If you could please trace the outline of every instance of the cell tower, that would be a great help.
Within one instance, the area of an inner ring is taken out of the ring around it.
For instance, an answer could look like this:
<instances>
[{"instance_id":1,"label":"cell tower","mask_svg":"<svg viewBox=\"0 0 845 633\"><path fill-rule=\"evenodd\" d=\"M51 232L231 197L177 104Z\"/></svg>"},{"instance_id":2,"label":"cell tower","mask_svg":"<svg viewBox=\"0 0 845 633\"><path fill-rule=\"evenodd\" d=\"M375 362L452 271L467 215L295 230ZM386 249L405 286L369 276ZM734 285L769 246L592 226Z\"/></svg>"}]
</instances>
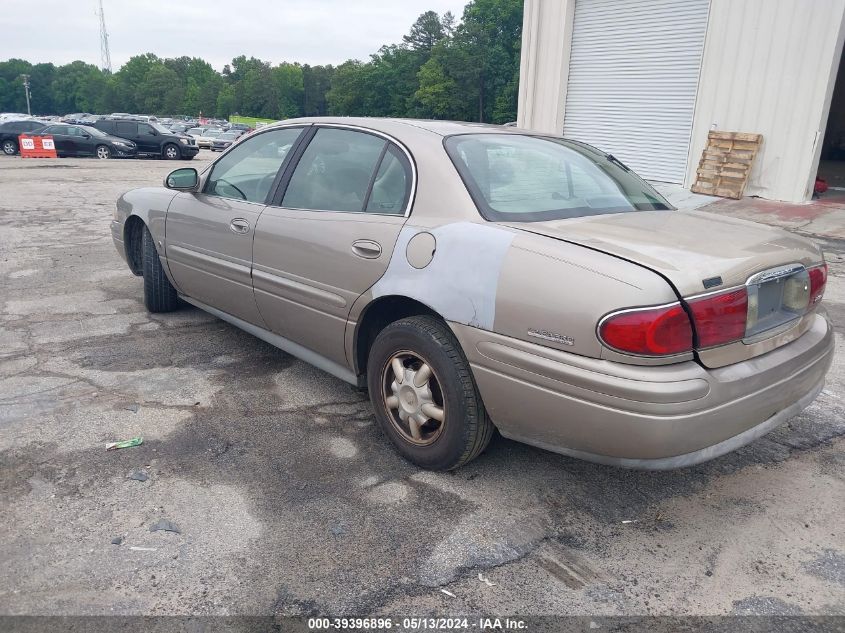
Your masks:
<instances>
[{"instance_id":1,"label":"cell tower","mask_svg":"<svg viewBox=\"0 0 845 633\"><path fill-rule=\"evenodd\" d=\"M101 64L104 71L112 72L112 67L108 39L108 34L106 27L102 0L99 0L99 12L98 12L100 23L100 37L101 59Z\"/></svg>"}]
</instances>

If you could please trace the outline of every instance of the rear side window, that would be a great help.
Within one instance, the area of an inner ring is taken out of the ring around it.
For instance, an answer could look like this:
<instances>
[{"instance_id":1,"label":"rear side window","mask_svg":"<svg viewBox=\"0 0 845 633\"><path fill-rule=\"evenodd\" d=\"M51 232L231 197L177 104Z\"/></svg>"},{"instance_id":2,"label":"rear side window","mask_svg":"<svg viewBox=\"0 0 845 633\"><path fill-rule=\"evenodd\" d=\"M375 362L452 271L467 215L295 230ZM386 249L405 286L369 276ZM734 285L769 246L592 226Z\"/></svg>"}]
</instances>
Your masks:
<instances>
[{"instance_id":1,"label":"rear side window","mask_svg":"<svg viewBox=\"0 0 845 633\"><path fill-rule=\"evenodd\" d=\"M375 135L357 131L334 128L319 128L303 153L291 177L282 202L283 207L318 211L402 214L407 200L409 172L406 159L397 158L397 151L384 139Z\"/></svg>"},{"instance_id":2,"label":"rear side window","mask_svg":"<svg viewBox=\"0 0 845 633\"><path fill-rule=\"evenodd\" d=\"M410 170L407 159L396 147L391 145L383 157L373 183L366 207L366 212L400 215L404 213L407 200L410 193L411 179Z\"/></svg>"},{"instance_id":3,"label":"rear side window","mask_svg":"<svg viewBox=\"0 0 845 633\"><path fill-rule=\"evenodd\" d=\"M559 138L509 134L467 134L446 138L445 146L481 213L487 220L526 222L555 220L595 215L653 210L667 210L672 208L656 190L611 156L583 144Z\"/></svg>"},{"instance_id":4,"label":"rear side window","mask_svg":"<svg viewBox=\"0 0 845 633\"><path fill-rule=\"evenodd\" d=\"M137 136L138 130L138 124L134 122L118 121L116 124L116 134L119 136Z\"/></svg>"}]
</instances>

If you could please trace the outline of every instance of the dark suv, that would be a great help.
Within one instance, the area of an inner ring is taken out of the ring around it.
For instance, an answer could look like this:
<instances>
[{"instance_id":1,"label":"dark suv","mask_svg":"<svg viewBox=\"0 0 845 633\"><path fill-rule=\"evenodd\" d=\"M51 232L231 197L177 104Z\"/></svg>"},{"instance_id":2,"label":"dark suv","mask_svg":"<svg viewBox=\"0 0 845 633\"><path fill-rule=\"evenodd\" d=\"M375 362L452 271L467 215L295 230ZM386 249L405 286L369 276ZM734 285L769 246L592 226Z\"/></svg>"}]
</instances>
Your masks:
<instances>
[{"instance_id":1,"label":"dark suv","mask_svg":"<svg viewBox=\"0 0 845 633\"><path fill-rule=\"evenodd\" d=\"M31 120L16 120L0 124L0 146L5 154L10 155L14 155L18 153L18 137L22 134L29 134L46 126L43 121Z\"/></svg>"},{"instance_id":2,"label":"dark suv","mask_svg":"<svg viewBox=\"0 0 845 633\"><path fill-rule=\"evenodd\" d=\"M199 151L194 139L184 135L176 134L157 124L121 119L100 119L93 124L93 126L110 135L130 140L136 144L138 154L159 156L168 159L192 159Z\"/></svg>"}]
</instances>

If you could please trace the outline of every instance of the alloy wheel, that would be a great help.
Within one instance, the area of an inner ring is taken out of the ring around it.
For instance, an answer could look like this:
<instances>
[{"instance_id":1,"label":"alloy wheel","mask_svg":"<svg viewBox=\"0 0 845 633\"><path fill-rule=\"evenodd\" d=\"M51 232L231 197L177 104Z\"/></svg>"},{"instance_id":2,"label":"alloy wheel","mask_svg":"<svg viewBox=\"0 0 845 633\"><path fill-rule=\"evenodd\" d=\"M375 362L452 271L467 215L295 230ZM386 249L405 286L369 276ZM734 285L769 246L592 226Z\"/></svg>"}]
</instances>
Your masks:
<instances>
[{"instance_id":1,"label":"alloy wheel","mask_svg":"<svg viewBox=\"0 0 845 633\"><path fill-rule=\"evenodd\" d=\"M99 146L96 151L98 159L106 159L110 158L110 152L108 148L104 146Z\"/></svg>"},{"instance_id":2,"label":"alloy wheel","mask_svg":"<svg viewBox=\"0 0 845 633\"><path fill-rule=\"evenodd\" d=\"M16 148L15 144L11 141L7 141L3 143L3 149L4 153L8 155L12 155L16 153Z\"/></svg>"},{"instance_id":3,"label":"alloy wheel","mask_svg":"<svg viewBox=\"0 0 845 633\"><path fill-rule=\"evenodd\" d=\"M402 438L415 445L424 446L432 444L442 433L446 423L446 415L443 396L440 382L430 364L418 354L410 351L402 351L393 355L382 370L383 399L389 418Z\"/></svg>"},{"instance_id":4,"label":"alloy wheel","mask_svg":"<svg viewBox=\"0 0 845 633\"><path fill-rule=\"evenodd\" d=\"M178 154L178 152L176 148L172 146L168 146L165 150L165 154L168 159L173 159L177 158Z\"/></svg>"}]
</instances>

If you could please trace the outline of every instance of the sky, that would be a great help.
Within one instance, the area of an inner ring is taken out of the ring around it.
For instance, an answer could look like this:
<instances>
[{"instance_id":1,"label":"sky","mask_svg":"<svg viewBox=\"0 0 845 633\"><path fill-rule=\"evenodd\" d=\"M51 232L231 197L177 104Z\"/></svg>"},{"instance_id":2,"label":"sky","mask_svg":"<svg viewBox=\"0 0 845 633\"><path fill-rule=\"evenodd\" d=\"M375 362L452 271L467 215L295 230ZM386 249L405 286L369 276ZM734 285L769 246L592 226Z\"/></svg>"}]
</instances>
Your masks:
<instances>
[{"instance_id":1,"label":"sky","mask_svg":"<svg viewBox=\"0 0 845 633\"><path fill-rule=\"evenodd\" d=\"M103 0L113 70L117 71L131 56L151 52L161 57L202 57L219 71L236 56L243 54L276 64L283 61L317 64L337 64L351 58L365 60L383 44L399 43L417 17L429 9L441 14L450 9L459 21L467 0L227 0ZM49 62L59 65L79 59L100 66L99 23L96 0L0 0L0 19L3 35L0 39L0 59L21 58L34 63Z\"/></svg>"}]
</instances>

